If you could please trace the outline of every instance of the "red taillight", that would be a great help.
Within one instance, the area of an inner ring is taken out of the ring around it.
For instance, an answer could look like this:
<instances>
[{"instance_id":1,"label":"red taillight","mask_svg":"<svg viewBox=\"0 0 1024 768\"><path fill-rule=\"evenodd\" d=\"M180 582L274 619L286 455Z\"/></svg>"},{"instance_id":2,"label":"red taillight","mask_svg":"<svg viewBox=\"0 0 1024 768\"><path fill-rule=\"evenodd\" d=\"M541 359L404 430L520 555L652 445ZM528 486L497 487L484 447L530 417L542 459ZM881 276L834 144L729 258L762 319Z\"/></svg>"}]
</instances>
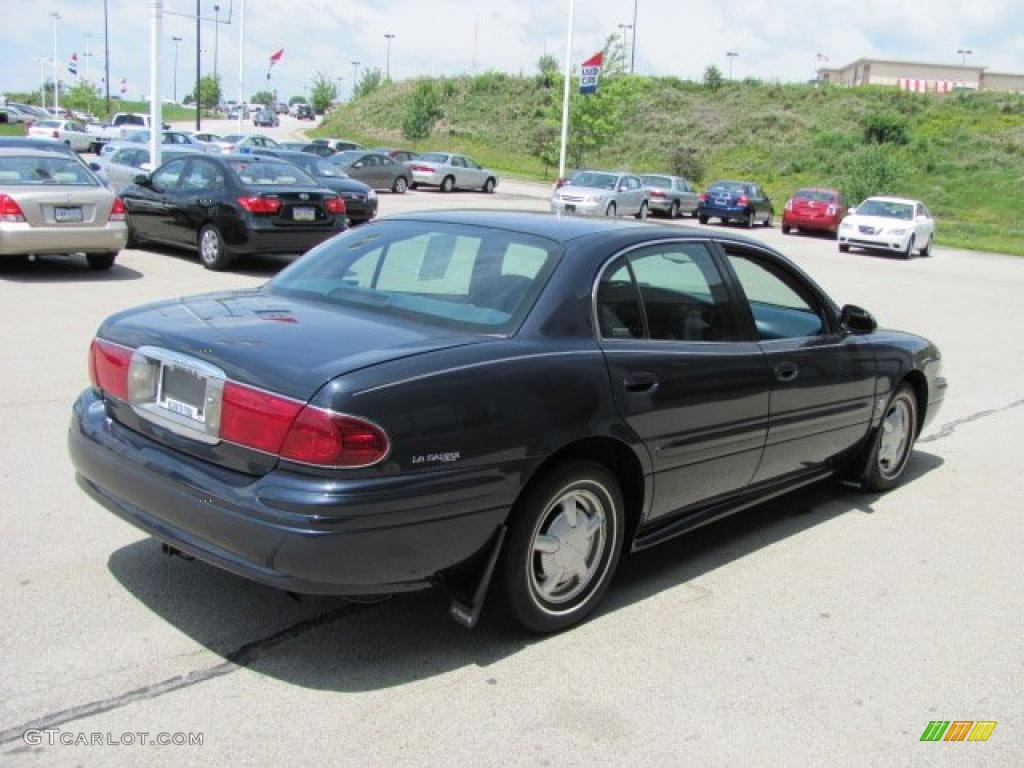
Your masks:
<instances>
[{"instance_id":1,"label":"red taillight","mask_svg":"<svg viewBox=\"0 0 1024 768\"><path fill-rule=\"evenodd\" d=\"M371 465L383 459L389 451L389 442L386 434L379 427L360 419L307 406L294 421L281 449L280 454L282 458L307 464L336 467L355 467Z\"/></svg>"},{"instance_id":2,"label":"red taillight","mask_svg":"<svg viewBox=\"0 0 1024 768\"><path fill-rule=\"evenodd\" d=\"M54 130L51 137L55 139L59 139L60 137L59 131L55 130Z\"/></svg>"},{"instance_id":3,"label":"red taillight","mask_svg":"<svg viewBox=\"0 0 1024 768\"><path fill-rule=\"evenodd\" d=\"M793 207L793 201L792 199L788 199L785 204L784 206L785 210L790 211L792 211Z\"/></svg>"},{"instance_id":4,"label":"red taillight","mask_svg":"<svg viewBox=\"0 0 1024 768\"><path fill-rule=\"evenodd\" d=\"M749 204L749 199L745 195L741 195L737 200L736 203L737 206L744 207Z\"/></svg>"},{"instance_id":5,"label":"red taillight","mask_svg":"<svg viewBox=\"0 0 1024 768\"><path fill-rule=\"evenodd\" d=\"M700 201L706 203L708 199L708 197L707 193L701 193L700 196Z\"/></svg>"},{"instance_id":6,"label":"red taillight","mask_svg":"<svg viewBox=\"0 0 1024 768\"><path fill-rule=\"evenodd\" d=\"M127 400L128 378L129 368L133 350L97 338L91 343L89 364L90 378L94 387L106 393L123 400Z\"/></svg>"},{"instance_id":7,"label":"red taillight","mask_svg":"<svg viewBox=\"0 0 1024 768\"><path fill-rule=\"evenodd\" d=\"M827 216L831 217L836 215L838 211L838 207L835 205L829 205L827 209Z\"/></svg>"},{"instance_id":8,"label":"red taillight","mask_svg":"<svg viewBox=\"0 0 1024 768\"><path fill-rule=\"evenodd\" d=\"M108 220L111 221L126 221L127 217L127 211L124 204L120 198L116 197L111 210Z\"/></svg>"},{"instance_id":9,"label":"red taillight","mask_svg":"<svg viewBox=\"0 0 1024 768\"><path fill-rule=\"evenodd\" d=\"M300 403L228 381L224 384L221 417L220 435L223 440L277 455L290 426L304 406Z\"/></svg>"},{"instance_id":10,"label":"red taillight","mask_svg":"<svg viewBox=\"0 0 1024 768\"><path fill-rule=\"evenodd\" d=\"M432 167L424 165L418 164L414 164L409 166L411 171L415 172L430 173L434 173L436 169Z\"/></svg>"},{"instance_id":11,"label":"red taillight","mask_svg":"<svg viewBox=\"0 0 1024 768\"><path fill-rule=\"evenodd\" d=\"M656 199L664 199L666 195L663 191L654 190L650 192L650 197Z\"/></svg>"},{"instance_id":12,"label":"red taillight","mask_svg":"<svg viewBox=\"0 0 1024 768\"><path fill-rule=\"evenodd\" d=\"M229 381L225 383L222 402L220 435L222 439L247 447L277 455L286 460L326 467L357 467L370 465L383 459L389 451L388 437L379 427L355 417L334 413Z\"/></svg>"},{"instance_id":13,"label":"red taillight","mask_svg":"<svg viewBox=\"0 0 1024 768\"><path fill-rule=\"evenodd\" d=\"M338 215L346 213L346 205L343 199L339 197L326 198L325 207L327 212L331 214Z\"/></svg>"},{"instance_id":14,"label":"red taillight","mask_svg":"<svg viewBox=\"0 0 1024 768\"><path fill-rule=\"evenodd\" d=\"M24 214L18 203L8 195L4 194L0 194L0 221L8 223L22 223L26 221Z\"/></svg>"},{"instance_id":15,"label":"red taillight","mask_svg":"<svg viewBox=\"0 0 1024 768\"><path fill-rule=\"evenodd\" d=\"M275 214L279 212L281 208L281 200L275 197L253 196L243 196L238 198L238 203L246 210L252 213L259 214Z\"/></svg>"}]
</instances>

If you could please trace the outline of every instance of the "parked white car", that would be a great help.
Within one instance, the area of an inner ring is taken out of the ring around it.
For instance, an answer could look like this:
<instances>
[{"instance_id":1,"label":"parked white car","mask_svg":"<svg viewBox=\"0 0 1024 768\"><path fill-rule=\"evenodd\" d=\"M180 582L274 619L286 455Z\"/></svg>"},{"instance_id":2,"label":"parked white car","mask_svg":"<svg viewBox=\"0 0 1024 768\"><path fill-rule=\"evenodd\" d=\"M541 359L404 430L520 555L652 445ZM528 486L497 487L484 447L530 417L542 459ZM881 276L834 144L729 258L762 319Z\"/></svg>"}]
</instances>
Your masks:
<instances>
[{"instance_id":1,"label":"parked white car","mask_svg":"<svg viewBox=\"0 0 1024 768\"><path fill-rule=\"evenodd\" d=\"M649 191L640 178L634 174L602 171L584 171L573 176L570 182L555 190L550 201L552 213L594 216L607 216L632 215L645 220L649 211Z\"/></svg>"},{"instance_id":2,"label":"parked white car","mask_svg":"<svg viewBox=\"0 0 1024 768\"><path fill-rule=\"evenodd\" d=\"M54 139L62 142L79 152L87 152L95 141L93 136L87 133L83 124L74 121L53 119L55 120L42 120L32 125L28 130L28 135L32 137Z\"/></svg>"},{"instance_id":3,"label":"parked white car","mask_svg":"<svg viewBox=\"0 0 1024 768\"><path fill-rule=\"evenodd\" d=\"M413 178L410 187L435 186L446 193L459 189L479 189L486 193L493 193L499 178L494 171L482 167L466 155L431 152L422 155L407 164Z\"/></svg>"},{"instance_id":4,"label":"parked white car","mask_svg":"<svg viewBox=\"0 0 1024 768\"><path fill-rule=\"evenodd\" d=\"M917 200L889 197L872 197L865 200L857 207L849 209L849 213L840 223L838 234L838 248L840 252L848 252L851 247L897 253L903 258L909 259L913 251L917 250L923 256L929 256L935 232L934 219L924 204Z\"/></svg>"}]
</instances>

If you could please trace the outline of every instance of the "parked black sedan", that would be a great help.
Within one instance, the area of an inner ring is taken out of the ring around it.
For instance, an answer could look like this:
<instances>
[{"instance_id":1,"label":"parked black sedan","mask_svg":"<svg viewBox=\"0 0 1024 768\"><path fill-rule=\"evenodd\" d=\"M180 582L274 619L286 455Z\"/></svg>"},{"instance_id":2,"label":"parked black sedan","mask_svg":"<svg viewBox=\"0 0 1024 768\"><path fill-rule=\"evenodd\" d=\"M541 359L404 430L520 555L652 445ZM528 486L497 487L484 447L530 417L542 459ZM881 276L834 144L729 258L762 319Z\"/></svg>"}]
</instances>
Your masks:
<instances>
[{"instance_id":1,"label":"parked black sedan","mask_svg":"<svg viewBox=\"0 0 1024 768\"><path fill-rule=\"evenodd\" d=\"M247 155L190 155L169 161L149 175L141 175L120 193L128 212L129 246L145 241L196 249L204 266L215 271L228 268L237 256L259 253L302 253L348 227L344 200L295 166L275 158Z\"/></svg>"},{"instance_id":2,"label":"parked black sedan","mask_svg":"<svg viewBox=\"0 0 1024 768\"><path fill-rule=\"evenodd\" d=\"M730 222L739 222L750 228L759 223L771 228L774 212L772 201L760 185L751 181L739 181L723 180L713 182L700 197L696 213L701 224L707 224L710 218L719 218L724 225Z\"/></svg>"},{"instance_id":3,"label":"parked black sedan","mask_svg":"<svg viewBox=\"0 0 1024 768\"><path fill-rule=\"evenodd\" d=\"M316 180L318 184L336 193L345 201L347 216L351 225L362 224L376 217L378 209L378 197L376 191L369 186L348 176L340 167L312 154L301 151L285 151L277 149L256 149L252 154L271 156L294 164Z\"/></svg>"},{"instance_id":4,"label":"parked black sedan","mask_svg":"<svg viewBox=\"0 0 1024 768\"><path fill-rule=\"evenodd\" d=\"M175 549L262 583L299 593L380 594L441 586L453 592L452 617L473 626L493 576L497 609L533 631L554 631L577 623L596 608L624 551L637 551L799 486L837 475L877 492L895 486L905 474L915 438L935 416L946 390L938 349L920 336L878 329L870 313L853 306L837 307L810 278L779 254L747 238L672 227L509 212L432 212L378 220L324 243L260 288L160 302L115 314L102 324L91 348L92 384L74 405L69 448L83 488L112 511Z\"/></svg>"}]
</instances>

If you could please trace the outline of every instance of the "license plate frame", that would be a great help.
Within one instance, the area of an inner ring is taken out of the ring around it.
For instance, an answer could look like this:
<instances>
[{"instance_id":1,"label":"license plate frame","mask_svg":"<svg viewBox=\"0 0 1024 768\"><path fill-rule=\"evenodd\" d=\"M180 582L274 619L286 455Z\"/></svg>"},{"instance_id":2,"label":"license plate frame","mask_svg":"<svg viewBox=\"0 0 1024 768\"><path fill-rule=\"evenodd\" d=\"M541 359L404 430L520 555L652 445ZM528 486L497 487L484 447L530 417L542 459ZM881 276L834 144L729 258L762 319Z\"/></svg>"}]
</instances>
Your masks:
<instances>
[{"instance_id":1,"label":"license plate frame","mask_svg":"<svg viewBox=\"0 0 1024 768\"><path fill-rule=\"evenodd\" d=\"M576 210L576 205L574 204L565 204L564 208L565 212L570 213L574 213Z\"/></svg>"},{"instance_id":2,"label":"license plate frame","mask_svg":"<svg viewBox=\"0 0 1024 768\"><path fill-rule=\"evenodd\" d=\"M206 425L206 406L209 381L206 376L191 367L162 362L159 374L159 383L156 401L158 407L170 413L200 425ZM182 389L189 388L202 390L197 398L195 391L186 393Z\"/></svg>"},{"instance_id":3,"label":"license plate frame","mask_svg":"<svg viewBox=\"0 0 1024 768\"><path fill-rule=\"evenodd\" d=\"M292 210L292 217L294 221L308 223L316 221L316 208L313 206L295 206Z\"/></svg>"},{"instance_id":4,"label":"license plate frame","mask_svg":"<svg viewBox=\"0 0 1024 768\"><path fill-rule=\"evenodd\" d=\"M54 221L61 224L70 223L82 223L84 219L83 209L82 206L54 206Z\"/></svg>"}]
</instances>

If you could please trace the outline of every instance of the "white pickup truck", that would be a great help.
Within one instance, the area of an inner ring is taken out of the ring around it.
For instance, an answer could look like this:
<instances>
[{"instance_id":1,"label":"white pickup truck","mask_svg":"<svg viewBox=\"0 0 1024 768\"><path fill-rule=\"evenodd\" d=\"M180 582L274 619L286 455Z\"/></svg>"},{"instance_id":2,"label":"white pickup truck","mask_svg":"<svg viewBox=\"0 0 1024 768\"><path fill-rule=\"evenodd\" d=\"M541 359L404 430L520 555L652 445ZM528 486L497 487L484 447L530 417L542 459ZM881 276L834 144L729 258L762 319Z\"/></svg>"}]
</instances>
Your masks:
<instances>
[{"instance_id":1,"label":"white pickup truck","mask_svg":"<svg viewBox=\"0 0 1024 768\"><path fill-rule=\"evenodd\" d=\"M91 123L86 126L86 132L94 139L89 151L99 155L103 145L111 141L117 141L123 138L126 131L138 129L147 129L151 127L151 119L148 114L125 112L115 114L109 124ZM169 124L163 123L161 128L169 130Z\"/></svg>"}]
</instances>

